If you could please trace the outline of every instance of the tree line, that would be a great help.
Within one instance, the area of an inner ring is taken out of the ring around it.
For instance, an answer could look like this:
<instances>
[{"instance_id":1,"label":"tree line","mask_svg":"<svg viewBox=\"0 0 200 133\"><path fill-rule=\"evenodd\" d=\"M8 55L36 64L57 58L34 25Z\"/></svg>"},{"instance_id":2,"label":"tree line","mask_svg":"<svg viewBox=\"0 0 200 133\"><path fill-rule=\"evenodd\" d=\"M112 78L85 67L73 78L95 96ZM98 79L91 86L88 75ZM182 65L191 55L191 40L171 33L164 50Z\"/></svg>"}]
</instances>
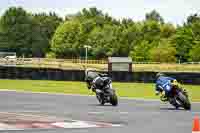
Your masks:
<instances>
[{"instance_id":1,"label":"tree line","mask_svg":"<svg viewBox=\"0 0 200 133\"><path fill-rule=\"evenodd\" d=\"M193 61L200 61L200 14L193 14L187 17L183 25L174 25L170 23L166 23L161 15L156 10L146 13L144 21L135 21L132 19L126 19L118 20L101 11L94 7L87 9L83 9L79 12L72 15L67 15L63 19L53 12L47 13L30 13L20 7L11 7L0 17L0 51L16 52L18 56L33 57L64 58L83 58L85 55L85 50L84 45L89 45L92 47L88 51L89 58L94 59L104 59L110 56L120 56L124 57L129 56L135 61L154 62L175 62L182 61L180 62Z\"/></svg>"}]
</instances>

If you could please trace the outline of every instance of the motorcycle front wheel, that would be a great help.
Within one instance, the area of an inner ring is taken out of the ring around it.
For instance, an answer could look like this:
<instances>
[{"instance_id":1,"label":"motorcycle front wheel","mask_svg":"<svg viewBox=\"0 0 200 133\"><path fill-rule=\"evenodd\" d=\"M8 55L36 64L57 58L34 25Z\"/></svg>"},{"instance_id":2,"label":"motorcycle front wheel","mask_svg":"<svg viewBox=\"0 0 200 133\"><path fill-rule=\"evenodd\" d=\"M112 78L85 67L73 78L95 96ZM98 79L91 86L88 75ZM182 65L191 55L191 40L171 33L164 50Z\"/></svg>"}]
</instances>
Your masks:
<instances>
[{"instance_id":1,"label":"motorcycle front wheel","mask_svg":"<svg viewBox=\"0 0 200 133\"><path fill-rule=\"evenodd\" d=\"M184 109L186 110L190 110L191 108L191 104L188 98L181 92L180 93L179 91L177 100L182 104Z\"/></svg>"},{"instance_id":2,"label":"motorcycle front wheel","mask_svg":"<svg viewBox=\"0 0 200 133\"><path fill-rule=\"evenodd\" d=\"M100 104L103 105L105 104L105 100L104 100L102 95L100 94L96 94L96 96Z\"/></svg>"},{"instance_id":3,"label":"motorcycle front wheel","mask_svg":"<svg viewBox=\"0 0 200 133\"><path fill-rule=\"evenodd\" d=\"M110 103L114 106L117 106L118 104L118 98L116 94L112 94L114 95L111 95L110 99Z\"/></svg>"}]
</instances>

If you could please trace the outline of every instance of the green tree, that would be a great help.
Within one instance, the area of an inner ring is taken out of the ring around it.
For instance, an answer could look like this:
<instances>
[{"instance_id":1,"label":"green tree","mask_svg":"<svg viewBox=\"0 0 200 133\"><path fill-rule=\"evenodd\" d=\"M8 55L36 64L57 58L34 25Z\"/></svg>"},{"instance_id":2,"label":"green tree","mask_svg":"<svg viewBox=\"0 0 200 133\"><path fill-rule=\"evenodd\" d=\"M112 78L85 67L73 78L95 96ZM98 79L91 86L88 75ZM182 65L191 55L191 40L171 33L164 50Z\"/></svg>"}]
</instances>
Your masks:
<instances>
[{"instance_id":1,"label":"green tree","mask_svg":"<svg viewBox=\"0 0 200 133\"><path fill-rule=\"evenodd\" d=\"M59 26L54 35L52 41L52 51L56 52L56 54L60 57L64 57L83 56L85 53L84 45L91 45L92 49L88 52L89 56L92 56L98 59L113 55L122 55L120 56L128 55L127 49L127 45L121 45L121 44L124 40L121 33L120 27L120 23L119 23L107 14L103 14L102 11L101 11L96 8L90 8L88 9L84 9L73 17L60 26ZM73 39L68 37L71 37L74 36ZM64 53L68 53L69 54L64 54Z\"/></svg>"},{"instance_id":2,"label":"green tree","mask_svg":"<svg viewBox=\"0 0 200 133\"><path fill-rule=\"evenodd\" d=\"M58 27L52 39L51 45L51 49L56 55L56 57L63 58L68 57L72 57L79 56L79 52L81 47L79 42L80 36L80 23L77 21L70 20L72 21L68 21Z\"/></svg>"},{"instance_id":3,"label":"green tree","mask_svg":"<svg viewBox=\"0 0 200 133\"><path fill-rule=\"evenodd\" d=\"M152 48L150 51L150 56L149 54L151 61L156 62L162 62L169 63L176 62L176 48L172 46L174 45L170 44L169 44L167 40L161 40L163 41L162 44L161 44L157 47Z\"/></svg>"},{"instance_id":4,"label":"green tree","mask_svg":"<svg viewBox=\"0 0 200 133\"><path fill-rule=\"evenodd\" d=\"M120 21L113 18L95 7L87 9L85 8L76 14L66 15L64 23L63 20L54 13L43 13L33 14L27 13L24 9L16 7L10 7L3 15L0 20L0 51L10 51L17 52L18 56L24 55L27 57L50 57L67 58L84 56L85 52L84 45L88 45L92 46L88 53L90 57L98 59L102 58L106 58L109 56L126 56L130 55L134 61L149 61L174 62L180 58L184 61L197 60L194 56L198 53L198 46L200 43L200 18L198 14L196 14L189 16L183 26L179 26L176 28L173 24L165 23L161 15L155 10L152 11L146 14L146 20L138 22L136 22L131 19L123 19Z\"/></svg>"},{"instance_id":5,"label":"green tree","mask_svg":"<svg viewBox=\"0 0 200 133\"><path fill-rule=\"evenodd\" d=\"M51 12L48 14L45 13L33 14L35 21L37 21L38 25L39 24L41 32L46 36L47 36L48 39L52 39L51 38L54 33L56 29L60 24L61 23L63 22L62 18L59 17L56 13L52 12Z\"/></svg>"},{"instance_id":6,"label":"green tree","mask_svg":"<svg viewBox=\"0 0 200 133\"><path fill-rule=\"evenodd\" d=\"M150 57L149 59L149 51L151 47L151 45L149 45L148 41L142 41L141 44L136 45L132 51L131 51L129 56L131 56L134 61L144 62L149 61Z\"/></svg>"},{"instance_id":7,"label":"green tree","mask_svg":"<svg viewBox=\"0 0 200 133\"><path fill-rule=\"evenodd\" d=\"M120 46L118 41L117 43L117 37L116 37L118 33L118 28L110 25L105 25L104 28L102 28L98 27L93 30L90 34L88 38L89 42L93 49L92 50L92 55L97 58L103 58L114 55L115 54L120 54L119 48L121 45Z\"/></svg>"},{"instance_id":8,"label":"green tree","mask_svg":"<svg viewBox=\"0 0 200 133\"><path fill-rule=\"evenodd\" d=\"M36 29L34 29L35 32L40 40L41 41L37 42L38 44L33 45L32 49L33 55L34 56L40 56L44 57L46 53L48 53L50 50L50 43L53 35L56 29L60 24L63 20L54 13L49 12L51 13L47 14L45 13L33 14L33 20L36 24Z\"/></svg>"},{"instance_id":9,"label":"green tree","mask_svg":"<svg viewBox=\"0 0 200 133\"><path fill-rule=\"evenodd\" d=\"M44 57L47 52L49 51L50 47L49 43L51 38L54 33L55 30L59 24L62 20L53 13L49 13L49 15L45 14L46 13L36 14L32 15L32 14L26 12L23 8L17 7L11 7L5 12L1 18L0 23L0 30L2 36L1 39L0 47L3 47L8 49L5 51L11 51L16 52L18 56L20 56L24 55L27 57Z\"/></svg>"},{"instance_id":10,"label":"green tree","mask_svg":"<svg viewBox=\"0 0 200 133\"><path fill-rule=\"evenodd\" d=\"M144 21L141 31L143 35L143 40L145 40L149 42L149 44L152 44L152 42L159 41L161 37L161 25L156 21L146 21L145 23Z\"/></svg>"},{"instance_id":11,"label":"green tree","mask_svg":"<svg viewBox=\"0 0 200 133\"><path fill-rule=\"evenodd\" d=\"M161 25L160 29L161 27L161 38L169 38L175 35L176 31L176 29L172 24L168 23Z\"/></svg>"},{"instance_id":12,"label":"green tree","mask_svg":"<svg viewBox=\"0 0 200 133\"><path fill-rule=\"evenodd\" d=\"M200 42L199 44L193 45L193 46L189 53L190 59L190 61L199 62L200 62L200 53L199 55L200 51Z\"/></svg>"},{"instance_id":13,"label":"green tree","mask_svg":"<svg viewBox=\"0 0 200 133\"><path fill-rule=\"evenodd\" d=\"M188 54L193 45L194 38L192 29L190 27L186 26L184 27L179 27L177 30L175 35L173 36L172 41L174 43L176 43L177 56L180 60L181 59L182 62L187 61L188 61L189 57L189 54Z\"/></svg>"},{"instance_id":14,"label":"green tree","mask_svg":"<svg viewBox=\"0 0 200 133\"><path fill-rule=\"evenodd\" d=\"M187 21L186 25L195 23L198 22L196 23L200 22L200 16L196 13L194 14L193 14L187 17Z\"/></svg>"},{"instance_id":15,"label":"green tree","mask_svg":"<svg viewBox=\"0 0 200 133\"><path fill-rule=\"evenodd\" d=\"M9 48L8 39L8 35L4 33L0 32L0 51L9 52L10 46Z\"/></svg>"},{"instance_id":16,"label":"green tree","mask_svg":"<svg viewBox=\"0 0 200 133\"><path fill-rule=\"evenodd\" d=\"M5 47L9 48L6 50L9 51L17 52L17 55L21 55L24 54L28 56L30 56L31 52L30 47L31 49L31 44L32 36L31 38L32 32L32 20L31 15L21 8L11 7L5 12L1 18L0 23L0 27L2 34L7 35L6 39L5 39L3 44L1 42L1 45L6 45L7 46L2 46L0 47Z\"/></svg>"},{"instance_id":17,"label":"green tree","mask_svg":"<svg viewBox=\"0 0 200 133\"><path fill-rule=\"evenodd\" d=\"M147 13L145 17L146 17L146 20L154 21L158 22L162 24L164 23L164 20L160 14L155 10L154 10L149 13Z\"/></svg>"}]
</instances>

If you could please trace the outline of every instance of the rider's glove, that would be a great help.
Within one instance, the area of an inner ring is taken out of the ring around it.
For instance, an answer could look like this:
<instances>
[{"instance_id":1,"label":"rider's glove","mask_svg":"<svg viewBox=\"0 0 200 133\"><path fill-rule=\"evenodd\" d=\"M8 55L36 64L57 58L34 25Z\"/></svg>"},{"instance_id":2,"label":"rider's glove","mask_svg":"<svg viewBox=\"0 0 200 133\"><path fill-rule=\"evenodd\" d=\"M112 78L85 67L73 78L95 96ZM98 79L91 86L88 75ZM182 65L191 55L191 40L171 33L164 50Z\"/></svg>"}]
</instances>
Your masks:
<instances>
[{"instance_id":1,"label":"rider's glove","mask_svg":"<svg viewBox=\"0 0 200 133\"><path fill-rule=\"evenodd\" d=\"M161 93L160 100L164 102L168 101L168 97L165 95L165 91L162 91Z\"/></svg>"},{"instance_id":2,"label":"rider's glove","mask_svg":"<svg viewBox=\"0 0 200 133\"><path fill-rule=\"evenodd\" d=\"M91 89L91 86L88 82L87 84L87 88L90 89Z\"/></svg>"},{"instance_id":3,"label":"rider's glove","mask_svg":"<svg viewBox=\"0 0 200 133\"><path fill-rule=\"evenodd\" d=\"M162 91L161 94L163 97L165 95L165 91Z\"/></svg>"}]
</instances>

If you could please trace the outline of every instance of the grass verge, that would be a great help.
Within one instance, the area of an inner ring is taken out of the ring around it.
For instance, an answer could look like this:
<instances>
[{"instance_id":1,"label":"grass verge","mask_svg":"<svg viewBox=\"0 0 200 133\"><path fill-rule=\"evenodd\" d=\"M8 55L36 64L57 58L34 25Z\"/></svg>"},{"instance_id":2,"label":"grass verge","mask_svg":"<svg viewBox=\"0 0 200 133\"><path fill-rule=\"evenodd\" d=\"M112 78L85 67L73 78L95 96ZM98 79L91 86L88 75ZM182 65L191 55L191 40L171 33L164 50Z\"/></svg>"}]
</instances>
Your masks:
<instances>
[{"instance_id":1,"label":"grass verge","mask_svg":"<svg viewBox=\"0 0 200 133\"><path fill-rule=\"evenodd\" d=\"M0 80L0 85L1 83L0 89L4 89L21 91L40 92L58 93L75 94L81 94L89 95L93 94L86 88L86 84L83 82L79 82L59 81L54 81L36 80ZM118 96L125 97L142 98L151 99L155 99L159 98L154 95L154 84L134 83L122 83L114 82L112 87L116 88ZM188 85L184 85L184 86L189 92L192 101L200 101L200 86Z\"/></svg>"}]
</instances>

